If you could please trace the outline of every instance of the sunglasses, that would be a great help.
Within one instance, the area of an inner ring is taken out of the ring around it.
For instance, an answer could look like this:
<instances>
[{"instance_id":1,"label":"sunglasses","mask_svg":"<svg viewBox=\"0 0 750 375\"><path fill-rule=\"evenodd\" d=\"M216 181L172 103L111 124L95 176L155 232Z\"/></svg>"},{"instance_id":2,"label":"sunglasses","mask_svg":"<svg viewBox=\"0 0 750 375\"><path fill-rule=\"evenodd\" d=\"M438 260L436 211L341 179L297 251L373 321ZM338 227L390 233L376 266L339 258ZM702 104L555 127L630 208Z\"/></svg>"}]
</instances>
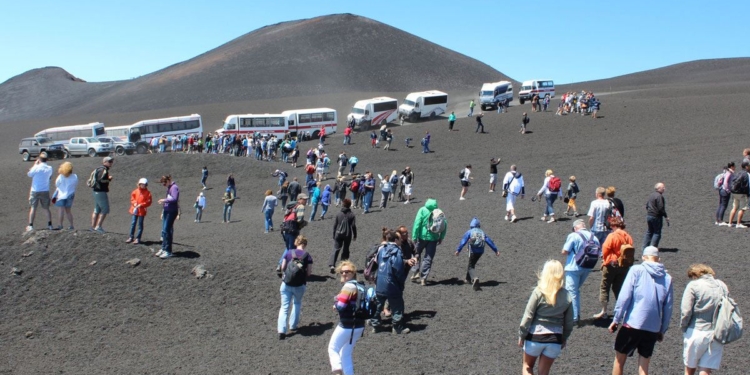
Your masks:
<instances>
[{"instance_id":1,"label":"sunglasses","mask_svg":"<svg viewBox=\"0 0 750 375\"><path fill-rule=\"evenodd\" d=\"M349 270L341 270L340 273L341 275L352 274L353 274L353 271Z\"/></svg>"}]
</instances>

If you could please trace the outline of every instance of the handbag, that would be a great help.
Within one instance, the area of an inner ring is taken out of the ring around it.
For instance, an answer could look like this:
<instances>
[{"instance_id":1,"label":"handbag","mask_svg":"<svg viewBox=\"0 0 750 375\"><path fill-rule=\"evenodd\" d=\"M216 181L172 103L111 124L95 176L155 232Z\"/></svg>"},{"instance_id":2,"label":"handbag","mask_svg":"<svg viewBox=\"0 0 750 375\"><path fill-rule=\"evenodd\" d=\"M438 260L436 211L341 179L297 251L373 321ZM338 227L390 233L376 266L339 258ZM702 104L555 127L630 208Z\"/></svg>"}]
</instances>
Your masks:
<instances>
[{"instance_id":1,"label":"handbag","mask_svg":"<svg viewBox=\"0 0 750 375\"><path fill-rule=\"evenodd\" d=\"M570 199L568 197L564 197L563 202L567 204L568 202L569 204Z\"/></svg>"}]
</instances>

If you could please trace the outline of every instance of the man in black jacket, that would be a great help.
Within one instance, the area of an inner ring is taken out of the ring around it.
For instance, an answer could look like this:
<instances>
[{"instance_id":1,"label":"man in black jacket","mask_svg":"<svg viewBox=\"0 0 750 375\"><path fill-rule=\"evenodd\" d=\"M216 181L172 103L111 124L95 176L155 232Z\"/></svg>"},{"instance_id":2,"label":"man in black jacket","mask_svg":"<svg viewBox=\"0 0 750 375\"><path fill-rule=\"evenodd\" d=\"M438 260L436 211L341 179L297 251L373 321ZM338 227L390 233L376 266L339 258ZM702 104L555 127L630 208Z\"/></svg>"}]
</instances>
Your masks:
<instances>
[{"instance_id":1,"label":"man in black jacket","mask_svg":"<svg viewBox=\"0 0 750 375\"><path fill-rule=\"evenodd\" d=\"M333 226L333 232L334 248L329 261L330 273L335 275L335 264L341 250L341 260L345 260L349 259L349 252L350 244L352 240L356 241L357 235L356 219L351 209L351 200L347 198L342 201L342 210L336 215Z\"/></svg>"},{"instance_id":2,"label":"man in black jacket","mask_svg":"<svg viewBox=\"0 0 750 375\"><path fill-rule=\"evenodd\" d=\"M296 177L294 177L292 182L289 183L288 190L289 198L290 202L294 202L297 200L297 196L302 192L301 187Z\"/></svg>"},{"instance_id":3,"label":"man in black jacket","mask_svg":"<svg viewBox=\"0 0 750 375\"><path fill-rule=\"evenodd\" d=\"M646 206L647 210L647 224L648 228L644 237L643 246L644 249L649 246L653 246L658 248L661 236L661 232L663 224L662 217L666 220L669 226L669 219L666 212L665 205L665 200L662 193L665 191L665 185L660 182L655 185L655 191L650 195Z\"/></svg>"}]
</instances>

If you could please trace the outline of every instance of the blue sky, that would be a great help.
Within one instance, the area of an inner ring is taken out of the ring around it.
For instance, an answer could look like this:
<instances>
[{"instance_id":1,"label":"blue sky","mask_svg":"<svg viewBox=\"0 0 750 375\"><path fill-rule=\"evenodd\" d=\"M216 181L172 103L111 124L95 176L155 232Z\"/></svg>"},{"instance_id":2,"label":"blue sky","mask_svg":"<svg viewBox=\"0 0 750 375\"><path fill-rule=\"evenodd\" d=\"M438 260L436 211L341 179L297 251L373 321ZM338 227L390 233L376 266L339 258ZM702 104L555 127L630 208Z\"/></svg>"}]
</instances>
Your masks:
<instances>
[{"instance_id":1,"label":"blue sky","mask_svg":"<svg viewBox=\"0 0 750 375\"><path fill-rule=\"evenodd\" d=\"M200 0L24 1L0 0L3 17L0 28L0 82L31 69L47 66L58 66L83 79L94 82L130 79L194 57L255 29L275 23L336 13L351 13L375 19L479 60L518 80L546 77L565 83L605 78L698 59L750 56L749 27L745 18L750 11L750 1L716 3L693 1L531 2L509 1L334 1L204 1Z\"/></svg>"}]
</instances>

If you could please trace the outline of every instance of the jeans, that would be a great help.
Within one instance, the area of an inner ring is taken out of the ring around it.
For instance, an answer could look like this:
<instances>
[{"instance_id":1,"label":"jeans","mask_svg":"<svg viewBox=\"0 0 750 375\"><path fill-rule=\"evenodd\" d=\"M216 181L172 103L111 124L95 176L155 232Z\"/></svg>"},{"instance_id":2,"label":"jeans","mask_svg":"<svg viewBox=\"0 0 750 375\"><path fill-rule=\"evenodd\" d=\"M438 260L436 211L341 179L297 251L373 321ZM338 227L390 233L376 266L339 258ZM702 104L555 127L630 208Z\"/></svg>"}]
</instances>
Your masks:
<instances>
[{"instance_id":1,"label":"jeans","mask_svg":"<svg viewBox=\"0 0 750 375\"><path fill-rule=\"evenodd\" d=\"M206 184L205 184L207 180L207 177L202 177L201 182L202 186L205 188L206 188Z\"/></svg>"},{"instance_id":2,"label":"jeans","mask_svg":"<svg viewBox=\"0 0 750 375\"><path fill-rule=\"evenodd\" d=\"M731 194L721 190L719 196L719 206L717 210L716 217L715 221L720 223L723 222L723 218L731 196Z\"/></svg>"},{"instance_id":3,"label":"jeans","mask_svg":"<svg viewBox=\"0 0 750 375\"><path fill-rule=\"evenodd\" d=\"M292 330L297 330L302 307L302 299L306 289L306 285L295 287L289 286L282 282L280 289L281 300L281 304L277 326L278 333L287 333L287 320L289 320L289 328ZM291 319L289 314L290 303L291 305Z\"/></svg>"},{"instance_id":4,"label":"jeans","mask_svg":"<svg viewBox=\"0 0 750 375\"><path fill-rule=\"evenodd\" d=\"M285 243L285 250L289 249L293 249L297 247L294 244L295 241L298 235L298 233L293 233L283 232L282 235L283 238Z\"/></svg>"},{"instance_id":5,"label":"jeans","mask_svg":"<svg viewBox=\"0 0 750 375\"><path fill-rule=\"evenodd\" d=\"M470 110L468 115L469 117L473 115L473 113L474 107L470 107Z\"/></svg>"},{"instance_id":6,"label":"jeans","mask_svg":"<svg viewBox=\"0 0 750 375\"><path fill-rule=\"evenodd\" d=\"M196 219L199 223L200 222L202 218L202 214L203 208L199 206L197 208L196 206L196 210L195 221Z\"/></svg>"},{"instance_id":7,"label":"jeans","mask_svg":"<svg viewBox=\"0 0 750 375\"><path fill-rule=\"evenodd\" d=\"M600 245L603 245L606 239L610 233L612 231L608 230L604 230L606 231L592 231L592 233L599 241Z\"/></svg>"},{"instance_id":8,"label":"jeans","mask_svg":"<svg viewBox=\"0 0 750 375\"><path fill-rule=\"evenodd\" d=\"M272 215L273 217L274 211L275 210L266 210L265 212L264 210L265 226L265 231L267 232L273 228Z\"/></svg>"},{"instance_id":9,"label":"jeans","mask_svg":"<svg viewBox=\"0 0 750 375\"><path fill-rule=\"evenodd\" d=\"M481 132L484 133L484 127L483 123L479 122L477 122L477 127L475 131L476 132L480 132L480 128L481 128Z\"/></svg>"},{"instance_id":10,"label":"jeans","mask_svg":"<svg viewBox=\"0 0 750 375\"><path fill-rule=\"evenodd\" d=\"M580 295L579 290L591 271L590 269L580 269L575 271L565 271L565 289L568 291L572 298L573 304L573 319L577 321L580 317L579 313L580 309Z\"/></svg>"},{"instance_id":11,"label":"jeans","mask_svg":"<svg viewBox=\"0 0 750 375\"><path fill-rule=\"evenodd\" d=\"M643 247L652 246L658 247L660 241L663 224L663 220L661 217L647 216L647 230L645 236L644 235Z\"/></svg>"},{"instance_id":12,"label":"jeans","mask_svg":"<svg viewBox=\"0 0 750 375\"><path fill-rule=\"evenodd\" d=\"M350 167L349 172L351 174L353 174L357 165L357 163L350 163Z\"/></svg>"},{"instance_id":13,"label":"jeans","mask_svg":"<svg viewBox=\"0 0 750 375\"><path fill-rule=\"evenodd\" d=\"M163 213L162 239L162 244L161 249L168 254L172 254L172 248L174 228L174 223L176 219L178 212L176 211L168 211L164 210Z\"/></svg>"},{"instance_id":14,"label":"jeans","mask_svg":"<svg viewBox=\"0 0 750 375\"><path fill-rule=\"evenodd\" d=\"M429 146L429 142L424 142L423 147L423 153L429 153L430 151Z\"/></svg>"},{"instance_id":15,"label":"jeans","mask_svg":"<svg viewBox=\"0 0 750 375\"><path fill-rule=\"evenodd\" d=\"M470 253L468 266L467 268L466 279L470 281L473 281L476 277L475 268L478 261L484 253Z\"/></svg>"},{"instance_id":16,"label":"jeans","mask_svg":"<svg viewBox=\"0 0 750 375\"><path fill-rule=\"evenodd\" d=\"M549 195L545 195L546 203L545 214L543 215L548 216L554 216L554 212L553 205L558 195L556 194L547 194Z\"/></svg>"},{"instance_id":17,"label":"jeans","mask_svg":"<svg viewBox=\"0 0 750 375\"><path fill-rule=\"evenodd\" d=\"M328 210L329 204L327 204L321 203L322 210L321 215L321 219L323 219Z\"/></svg>"},{"instance_id":18,"label":"jeans","mask_svg":"<svg viewBox=\"0 0 750 375\"><path fill-rule=\"evenodd\" d=\"M429 274L431 270L431 266L434 258L436 254L437 242L439 241L433 241L419 240L416 246L415 254L416 252L421 258L421 254L424 249L425 254L422 260L420 274L423 279L426 279Z\"/></svg>"},{"instance_id":19,"label":"jeans","mask_svg":"<svg viewBox=\"0 0 750 375\"><path fill-rule=\"evenodd\" d=\"M329 359L332 371L341 370L344 375L354 375L354 367L352 359L352 353L355 345L359 338L363 336L364 327L360 328L344 328L338 325L335 329L331 337L328 348Z\"/></svg>"},{"instance_id":20,"label":"jeans","mask_svg":"<svg viewBox=\"0 0 750 375\"><path fill-rule=\"evenodd\" d=\"M329 260L328 267L335 267L340 251L341 253L341 260L349 260L349 251L352 238L350 237L340 238L334 239L334 248Z\"/></svg>"},{"instance_id":21,"label":"jeans","mask_svg":"<svg viewBox=\"0 0 750 375\"><path fill-rule=\"evenodd\" d=\"M351 137L347 135L344 136L343 144L345 145L349 145L351 140Z\"/></svg>"},{"instance_id":22,"label":"jeans","mask_svg":"<svg viewBox=\"0 0 750 375\"><path fill-rule=\"evenodd\" d=\"M143 230L143 223L145 216L139 216L133 215L132 218L129 237L137 240L140 242ZM137 228L137 234L136 231L136 226ZM135 233L135 238L134 236Z\"/></svg>"},{"instance_id":23,"label":"jeans","mask_svg":"<svg viewBox=\"0 0 750 375\"><path fill-rule=\"evenodd\" d=\"M373 191L369 190L365 192L363 200L364 206L364 212L368 213L372 204L373 196Z\"/></svg>"},{"instance_id":24,"label":"jeans","mask_svg":"<svg viewBox=\"0 0 750 375\"><path fill-rule=\"evenodd\" d=\"M381 325L381 314L387 300L392 314L392 327L400 332L404 327L403 319L404 305L403 295L395 296L388 296L380 294L376 294L377 304L375 317L373 317L370 321L371 326L375 328Z\"/></svg>"},{"instance_id":25,"label":"jeans","mask_svg":"<svg viewBox=\"0 0 750 375\"><path fill-rule=\"evenodd\" d=\"M386 208L387 206L387 202L389 198L391 193L389 192L381 191L381 200L380 207L382 208Z\"/></svg>"},{"instance_id":26,"label":"jeans","mask_svg":"<svg viewBox=\"0 0 750 375\"><path fill-rule=\"evenodd\" d=\"M166 150L166 145L164 144L160 144L159 147L159 153L164 153Z\"/></svg>"},{"instance_id":27,"label":"jeans","mask_svg":"<svg viewBox=\"0 0 750 375\"><path fill-rule=\"evenodd\" d=\"M312 202L312 209L310 217L310 221L314 221L317 211L319 203L319 201L315 202Z\"/></svg>"},{"instance_id":28,"label":"jeans","mask_svg":"<svg viewBox=\"0 0 750 375\"><path fill-rule=\"evenodd\" d=\"M223 211L223 222L230 222L231 215L232 205L225 205Z\"/></svg>"}]
</instances>

